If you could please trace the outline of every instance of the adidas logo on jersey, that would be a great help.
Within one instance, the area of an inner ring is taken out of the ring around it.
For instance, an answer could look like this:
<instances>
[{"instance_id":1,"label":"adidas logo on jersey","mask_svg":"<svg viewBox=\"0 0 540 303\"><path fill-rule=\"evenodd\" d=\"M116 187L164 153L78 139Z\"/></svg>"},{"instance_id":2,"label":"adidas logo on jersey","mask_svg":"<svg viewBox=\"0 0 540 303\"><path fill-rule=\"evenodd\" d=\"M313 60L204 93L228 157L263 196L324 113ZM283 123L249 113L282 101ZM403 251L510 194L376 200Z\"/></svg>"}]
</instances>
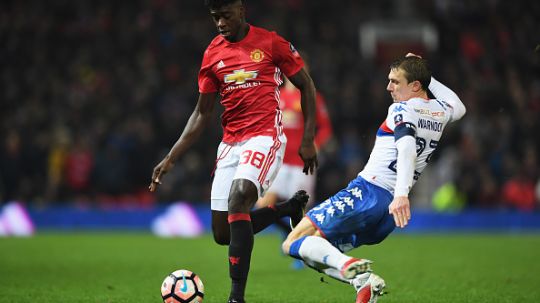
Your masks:
<instances>
[{"instance_id":1,"label":"adidas logo on jersey","mask_svg":"<svg viewBox=\"0 0 540 303\"><path fill-rule=\"evenodd\" d=\"M220 60L217 66L218 69L225 67L225 65L223 61L221 60Z\"/></svg>"}]
</instances>

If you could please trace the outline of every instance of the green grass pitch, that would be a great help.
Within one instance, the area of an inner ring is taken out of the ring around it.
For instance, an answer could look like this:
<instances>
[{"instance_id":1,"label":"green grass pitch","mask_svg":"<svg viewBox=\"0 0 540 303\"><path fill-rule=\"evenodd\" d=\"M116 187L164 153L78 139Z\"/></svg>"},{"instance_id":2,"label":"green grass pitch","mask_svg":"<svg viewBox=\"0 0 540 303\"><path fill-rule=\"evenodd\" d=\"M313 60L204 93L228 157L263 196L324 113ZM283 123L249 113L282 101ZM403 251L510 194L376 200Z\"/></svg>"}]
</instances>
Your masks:
<instances>
[{"instance_id":1,"label":"green grass pitch","mask_svg":"<svg viewBox=\"0 0 540 303\"><path fill-rule=\"evenodd\" d=\"M168 273L181 268L189 269L199 274L205 285L205 303L226 302L229 289L228 269L226 261L227 249L213 243L211 235L195 239L161 239L148 234L126 233L43 233L28 239L0 238L0 303L25 302L56 303L60 302L105 303L160 303L160 283ZM405 302L540 302L540 235L496 234L394 234L381 244L357 249L351 253L355 256L374 260L373 270L385 279L389 293L379 299L379 303ZM351 286L326 278L321 282L321 274L309 269L297 271L289 269L292 259L284 257L279 250L280 238L272 233L256 236L246 298L249 303L280 302L355 302L355 293Z\"/></svg>"}]
</instances>

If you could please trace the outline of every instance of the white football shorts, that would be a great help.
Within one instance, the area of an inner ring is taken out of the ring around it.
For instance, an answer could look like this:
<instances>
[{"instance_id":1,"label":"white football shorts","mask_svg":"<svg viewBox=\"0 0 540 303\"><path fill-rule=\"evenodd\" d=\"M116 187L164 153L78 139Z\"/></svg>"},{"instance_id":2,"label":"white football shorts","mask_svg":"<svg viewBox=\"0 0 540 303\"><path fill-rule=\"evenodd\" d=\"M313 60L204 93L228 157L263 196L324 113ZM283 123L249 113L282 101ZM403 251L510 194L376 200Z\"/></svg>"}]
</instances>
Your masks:
<instances>
[{"instance_id":1,"label":"white football shorts","mask_svg":"<svg viewBox=\"0 0 540 303\"><path fill-rule=\"evenodd\" d=\"M228 211L228 200L231 187L233 180L238 179L246 179L251 181L257 188L259 197L263 196L274 180L282 164L285 150L286 140L286 136L282 135L277 138L269 136L258 136L239 143L229 144L221 142L218 148L217 154L216 165L211 192L211 209L218 211Z\"/></svg>"},{"instance_id":2,"label":"white football shorts","mask_svg":"<svg viewBox=\"0 0 540 303\"><path fill-rule=\"evenodd\" d=\"M269 188L267 192L276 194L281 199L289 199L299 190L305 190L310 197L310 200L313 200L316 180L316 173L308 175L303 173L303 167L287 164L283 164L270 188Z\"/></svg>"}]
</instances>

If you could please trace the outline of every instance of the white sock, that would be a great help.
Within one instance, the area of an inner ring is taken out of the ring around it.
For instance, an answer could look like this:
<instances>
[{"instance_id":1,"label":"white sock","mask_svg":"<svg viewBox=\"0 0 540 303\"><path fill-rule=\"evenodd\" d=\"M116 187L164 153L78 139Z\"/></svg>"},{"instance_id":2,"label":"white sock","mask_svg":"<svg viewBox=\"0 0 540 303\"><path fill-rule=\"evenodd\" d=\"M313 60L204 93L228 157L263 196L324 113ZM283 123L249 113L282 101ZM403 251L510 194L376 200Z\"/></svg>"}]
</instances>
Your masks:
<instances>
[{"instance_id":1,"label":"white sock","mask_svg":"<svg viewBox=\"0 0 540 303\"><path fill-rule=\"evenodd\" d=\"M351 284L351 279L347 279L342 276L341 271L334 268L327 268L320 271L324 272L323 273L335 279L348 284Z\"/></svg>"},{"instance_id":2,"label":"white sock","mask_svg":"<svg viewBox=\"0 0 540 303\"><path fill-rule=\"evenodd\" d=\"M336 269L339 271L343 266L351 257L344 254L331 244L325 239L321 237L315 236L309 236L304 239L301 245L298 252L301 257L306 261L310 263L314 262L329 267Z\"/></svg>"},{"instance_id":3,"label":"white sock","mask_svg":"<svg viewBox=\"0 0 540 303\"><path fill-rule=\"evenodd\" d=\"M316 264L315 262L304 260L304 262L307 266L312 268L319 272L323 273L335 279L348 284L351 284L352 279L347 279L343 277L340 270L319 264Z\"/></svg>"}]
</instances>

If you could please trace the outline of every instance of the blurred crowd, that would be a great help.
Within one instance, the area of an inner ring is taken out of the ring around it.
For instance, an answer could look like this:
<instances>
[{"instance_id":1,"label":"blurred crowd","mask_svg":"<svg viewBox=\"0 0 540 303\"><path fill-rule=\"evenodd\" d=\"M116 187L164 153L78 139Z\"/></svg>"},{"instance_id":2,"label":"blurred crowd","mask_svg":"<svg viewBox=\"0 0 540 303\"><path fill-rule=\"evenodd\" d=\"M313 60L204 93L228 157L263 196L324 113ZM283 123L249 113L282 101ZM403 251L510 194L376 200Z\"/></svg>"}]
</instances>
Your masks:
<instances>
[{"instance_id":1,"label":"blurred crowd","mask_svg":"<svg viewBox=\"0 0 540 303\"><path fill-rule=\"evenodd\" d=\"M194 147L179 162L155 195L147 191L153 167L175 142L194 108L198 93L197 76L204 49L217 33L203 1L145 0L119 1L36 1L5 0L0 3L0 202L19 200L37 206L72 203L82 206L142 206L177 200L204 202L209 200L212 170L221 133L218 115ZM276 31L308 54L311 72L317 87L326 98L335 133L331 146L321 151L317 195L324 198L345 186L361 169L369 156L376 130L385 117L391 99L386 90L388 65L363 57L359 49L359 26L366 21L421 21L431 23L439 34L438 49L421 54L430 61L435 76L457 92L469 110L464 119L449 128L431 165L413 192L415 206L435 209L488 208L537 209L540 204L540 125L540 53L533 52L540 39L540 2L530 1L403 0L367 1L247 0L247 22Z\"/></svg>"}]
</instances>

